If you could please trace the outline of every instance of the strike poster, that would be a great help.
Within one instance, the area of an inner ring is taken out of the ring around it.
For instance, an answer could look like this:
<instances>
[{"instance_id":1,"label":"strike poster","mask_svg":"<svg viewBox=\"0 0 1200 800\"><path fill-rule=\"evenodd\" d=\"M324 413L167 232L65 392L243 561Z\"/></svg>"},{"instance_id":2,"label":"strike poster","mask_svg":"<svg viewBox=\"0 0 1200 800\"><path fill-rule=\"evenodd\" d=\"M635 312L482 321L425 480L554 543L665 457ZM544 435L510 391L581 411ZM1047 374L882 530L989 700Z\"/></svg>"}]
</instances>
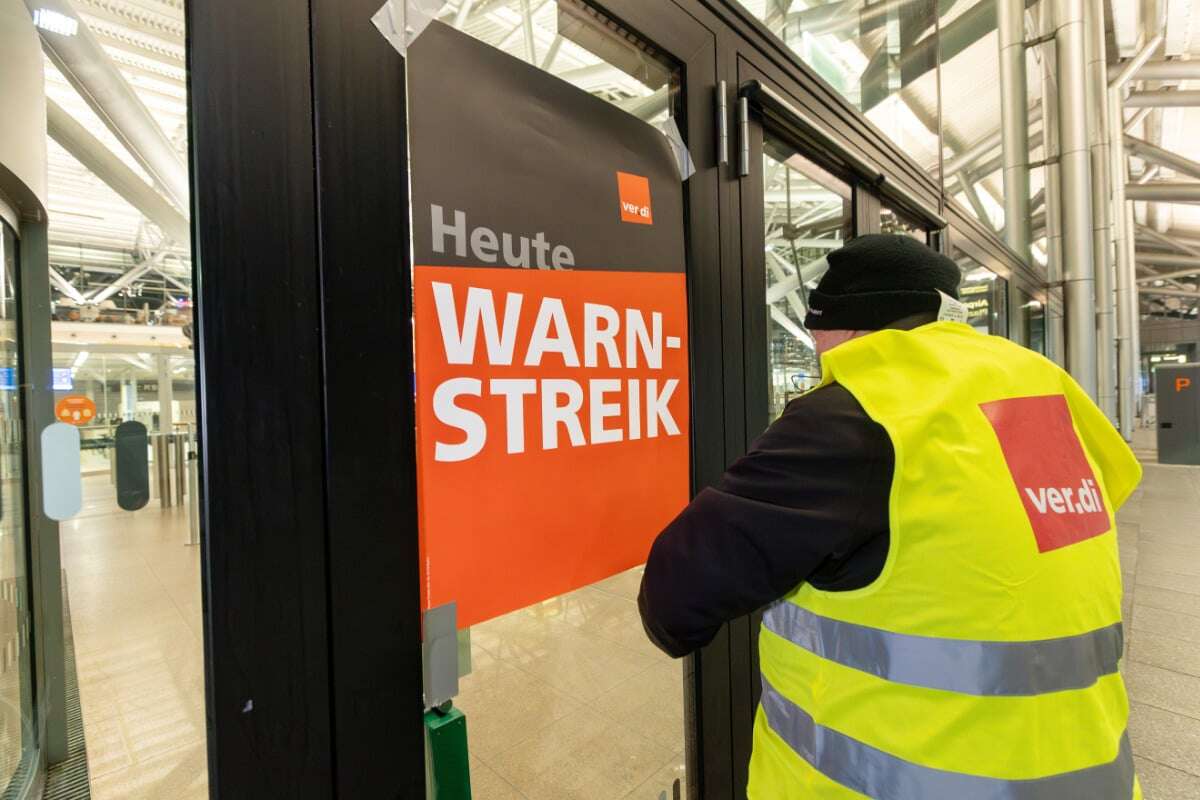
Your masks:
<instances>
[{"instance_id":1,"label":"strike poster","mask_svg":"<svg viewBox=\"0 0 1200 800\"><path fill-rule=\"evenodd\" d=\"M409 50L408 68L414 270L414 313L423 609L456 603L458 627L466 627L608 577L643 562L654 537L688 501L690 480L688 342L682 185L668 143L660 131L599 98L439 23L433 23Z\"/></svg>"}]
</instances>

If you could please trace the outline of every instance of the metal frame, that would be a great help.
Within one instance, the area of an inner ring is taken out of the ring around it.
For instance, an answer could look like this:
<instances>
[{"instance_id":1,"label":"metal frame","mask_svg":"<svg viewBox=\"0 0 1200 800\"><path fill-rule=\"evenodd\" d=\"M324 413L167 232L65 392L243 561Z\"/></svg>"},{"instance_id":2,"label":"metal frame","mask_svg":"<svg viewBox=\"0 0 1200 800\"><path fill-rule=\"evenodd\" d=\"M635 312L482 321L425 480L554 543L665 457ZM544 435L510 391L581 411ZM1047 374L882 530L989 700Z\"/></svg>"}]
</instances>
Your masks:
<instances>
[{"instance_id":1,"label":"metal frame","mask_svg":"<svg viewBox=\"0 0 1200 800\"><path fill-rule=\"evenodd\" d=\"M61 555L58 523L45 516L42 500L41 430L55 421L53 392L49 378L53 362L51 352L46 212L35 193L13 172L0 163L0 195L6 199L8 213L16 216L19 254L21 356L23 369L21 381L25 447L25 494L28 536L27 564L32 623L31 648L31 671L39 767L65 759L69 752L66 717ZM33 788L36 795L41 777L41 768Z\"/></svg>"}]
</instances>

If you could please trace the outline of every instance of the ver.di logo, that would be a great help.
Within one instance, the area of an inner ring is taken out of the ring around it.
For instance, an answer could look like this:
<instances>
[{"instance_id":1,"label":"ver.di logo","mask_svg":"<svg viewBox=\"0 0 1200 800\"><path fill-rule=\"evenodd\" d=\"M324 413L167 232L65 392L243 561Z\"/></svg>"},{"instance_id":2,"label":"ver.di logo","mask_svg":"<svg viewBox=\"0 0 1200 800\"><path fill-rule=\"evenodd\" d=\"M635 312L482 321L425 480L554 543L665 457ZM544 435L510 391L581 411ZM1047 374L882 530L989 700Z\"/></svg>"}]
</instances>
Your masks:
<instances>
[{"instance_id":1,"label":"ver.di logo","mask_svg":"<svg viewBox=\"0 0 1200 800\"><path fill-rule=\"evenodd\" d=\"M981 409L993 428L1031 526L1039 552L1048 552L1106 533L1111 526L1103 495L1074 428L1065 396L1057 394L1006 399L981 404Z\"/></svg>"},{"instance_id":2,"label":"ver.di logo","mask_svg":"<svg viewBox=\"0 0 1200 800\"><path fill-rule=\"evenodd\" d=\"M649 225L653 224L649 181L647 177L616 171L620 206L620 219L624 222Z\"/></svg>"}]
</instances>

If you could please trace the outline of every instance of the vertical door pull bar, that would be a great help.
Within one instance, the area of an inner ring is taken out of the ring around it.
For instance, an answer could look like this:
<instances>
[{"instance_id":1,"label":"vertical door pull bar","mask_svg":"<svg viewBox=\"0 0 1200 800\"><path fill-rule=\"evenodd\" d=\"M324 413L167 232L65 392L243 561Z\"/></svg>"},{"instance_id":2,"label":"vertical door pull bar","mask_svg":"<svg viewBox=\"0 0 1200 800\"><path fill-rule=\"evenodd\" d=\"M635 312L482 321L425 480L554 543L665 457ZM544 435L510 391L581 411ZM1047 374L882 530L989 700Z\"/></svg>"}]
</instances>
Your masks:
<instances>
[{"instance_id":1,"label":"vertical door pull bar","mask_svg":"<svg viewBox=\"0 0 1200 800\"><path fill-rule=\"evenodd\" d=\"M747 177L750 173L750 147L749 124L749 102L747 97L739 97L738 104L739 152L738 177Z\"/></svg>"},{"instance_id":2,"label":"vertical door pull bar","mask_svg":"<svg viewBox=\"0 0 1200 800\"><path fill-rule=\"evenodd\" d=\"M718 151L718 165L723 166L729 163L729 132L728 123L727 82L723 80L718 83L716 90L717 94L716 103Z\"/></svg>"}]
</instances>

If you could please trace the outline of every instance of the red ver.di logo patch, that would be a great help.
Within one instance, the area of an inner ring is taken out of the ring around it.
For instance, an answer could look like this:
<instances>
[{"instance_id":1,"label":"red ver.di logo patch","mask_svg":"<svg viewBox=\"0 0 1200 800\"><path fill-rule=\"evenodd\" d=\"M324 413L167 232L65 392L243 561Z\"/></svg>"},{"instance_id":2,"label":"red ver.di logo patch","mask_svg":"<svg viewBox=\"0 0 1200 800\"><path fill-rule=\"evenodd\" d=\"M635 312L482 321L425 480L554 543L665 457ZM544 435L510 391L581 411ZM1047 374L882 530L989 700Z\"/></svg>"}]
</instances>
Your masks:
<instances>
[{"instance_id":1,"label":"red ver.di logo patch","mask_svg":"<svg viewBox=\"0 0 1200 800\"><path fill-rule=\"evenodd\" d=\"M981 404L981 409L994 429L1036 538L1039 552L1046 553L1102 534L1110 530L1109 516L1096 480L1073 426L1067 402L1063 394L1008 399Z\"/></svg>"}]
</instances>

